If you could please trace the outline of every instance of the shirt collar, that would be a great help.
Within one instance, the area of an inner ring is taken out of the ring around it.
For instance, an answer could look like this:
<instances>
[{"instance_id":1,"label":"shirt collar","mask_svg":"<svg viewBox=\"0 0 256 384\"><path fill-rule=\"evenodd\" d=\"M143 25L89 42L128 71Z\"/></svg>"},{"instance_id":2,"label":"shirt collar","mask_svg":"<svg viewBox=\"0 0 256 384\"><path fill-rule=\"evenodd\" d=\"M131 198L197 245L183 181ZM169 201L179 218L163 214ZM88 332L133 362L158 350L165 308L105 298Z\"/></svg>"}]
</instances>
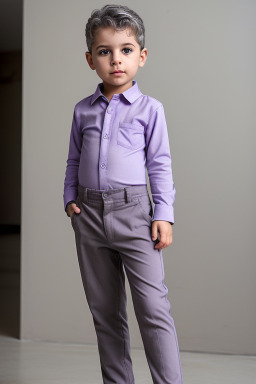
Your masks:
<instances>
[{"instance_id":1,"label":"shirt collar","mask_svg":"<svg viewBox=\"0 0 256 384\"><path fill-rule=\"evenodd\" d=\"M133 85L125 91L121 93L130 103L132 103L142 94L138 86L137 81L134 80L132 81ZM98 84L95 92L92 96L91 101L91 106L95 101L95 100L99 98L100 96L104 96L102 92L102 90L103 82L99 83Z\"/></svg>"}]
</instances>

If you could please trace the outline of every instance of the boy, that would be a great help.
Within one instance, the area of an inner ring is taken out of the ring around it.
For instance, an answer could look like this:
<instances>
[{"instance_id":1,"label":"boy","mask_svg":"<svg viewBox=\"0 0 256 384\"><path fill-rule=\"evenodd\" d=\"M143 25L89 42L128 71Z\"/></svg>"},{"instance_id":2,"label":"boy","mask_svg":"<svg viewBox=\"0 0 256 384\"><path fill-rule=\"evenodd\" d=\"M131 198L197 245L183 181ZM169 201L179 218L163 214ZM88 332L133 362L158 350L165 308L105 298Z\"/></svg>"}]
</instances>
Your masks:
<instances>
[{"instance_id":1,"label":"boy","mask_svg":"<svg viewBox=\"0 0 256 384\"><path fill-rule=\"evenodd\" d=\"M93 319L97 338L103 383L134 384L126 308L125 271L130 285L135 312L153 382L159 384L183 384L178 344L174 321L170 312L171 305L167 298L168 289L164 283L164 270L162 249L172 244L172 226L174 222L173 205L176 191L173 183L168 133L162 104L155 98L142 94L134 77L139 67L143 67L147 57L143 22L137 13L125 6L107 5L101 9L93 11L86 25L86 39L88 48L86 59L91 69L96 71L102 82L98 84L95 93L77 103L74 110L63 195L65 209L74 229L78 259L85 294ZM147 188L145 166L147 167L154 204L154 214Z\"/></svg>"}]
</instances>

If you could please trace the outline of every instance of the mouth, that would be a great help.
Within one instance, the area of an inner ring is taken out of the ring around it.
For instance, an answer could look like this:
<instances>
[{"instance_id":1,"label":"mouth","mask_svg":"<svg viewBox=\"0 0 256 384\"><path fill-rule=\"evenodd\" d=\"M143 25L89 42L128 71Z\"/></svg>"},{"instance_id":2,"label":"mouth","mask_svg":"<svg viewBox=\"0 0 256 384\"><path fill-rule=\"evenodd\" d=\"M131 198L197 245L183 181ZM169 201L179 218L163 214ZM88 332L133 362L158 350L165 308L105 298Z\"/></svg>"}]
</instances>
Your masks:
<instances>
[{"instance_id":1,"label":"mouth","mask_svg":"<svg viewBox=\"0 0 256 384\"><path fill-rule=\"evenodd\" d=\"M119 71L115 71L110 74L120 74L124 73L124 71L118 70Z\"/></svg>"}]
</instances>

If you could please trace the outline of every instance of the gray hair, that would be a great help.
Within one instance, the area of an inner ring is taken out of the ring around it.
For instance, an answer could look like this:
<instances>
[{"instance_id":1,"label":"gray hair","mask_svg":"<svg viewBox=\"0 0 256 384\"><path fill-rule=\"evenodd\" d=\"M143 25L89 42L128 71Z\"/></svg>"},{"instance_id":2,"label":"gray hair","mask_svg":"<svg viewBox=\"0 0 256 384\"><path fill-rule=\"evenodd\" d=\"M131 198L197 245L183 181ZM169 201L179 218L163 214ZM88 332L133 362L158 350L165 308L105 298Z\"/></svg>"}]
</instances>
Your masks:
<instances>
[{"instance_id":1,"label":"gray hair","mask_svg":"<svg viewBox=\"0 0 256 384\"><path fill-rule=\"evenodd\" d=\"M131 29L135 36L135 39L140 46L141 50L144 48L145 42L145 29L143 21L137 13L126 6L122 5L111 4L103 6L101 9L94 9L91 14L91 17L88 19L85 30L86 41L89 53L92 53L92 47L94 40L95 32L100 28L104 28L111 27L117 30L123 30L127 28Z\"/></svg>"}]
</instances>

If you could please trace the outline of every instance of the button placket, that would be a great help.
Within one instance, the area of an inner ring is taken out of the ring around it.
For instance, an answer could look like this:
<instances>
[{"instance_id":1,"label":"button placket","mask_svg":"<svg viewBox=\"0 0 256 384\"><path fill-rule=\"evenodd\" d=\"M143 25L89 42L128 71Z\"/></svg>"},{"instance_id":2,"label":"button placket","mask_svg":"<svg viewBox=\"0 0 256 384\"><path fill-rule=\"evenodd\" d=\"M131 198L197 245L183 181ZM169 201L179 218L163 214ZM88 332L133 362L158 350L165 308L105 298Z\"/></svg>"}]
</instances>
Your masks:
<instances>
[{"instance_id":1,"label":"button placket","mask_svg":"<svg viewBox=\"0 0 256 384\"><path fill-rule=\"evenodd\" d=\"M114 108L113 106L109 104L106 110L105 117L102 130L102 138L100 147L99 164L99 171L100 189L105 189L108 184L107 175L107 163L109 148L110 141L109 139L111 136L111 125L113 118ZM115 99L115 104L117 100ZM112 105L113 103L111 99Z\"/></svg>"},{"instance_id":2,"label":"button placket","mask_svg":"<svg viewBox=\"0 0 256 384\"><path fill-rule=\"evenodd\" d=\"M100 143L99 164L99 189L105 189L108 185L108 159L110 140L113 133L112 128L116 108L119 102L120 98L120 94L114 94L108 105L106 109L105 116L102 129L102 138Z\"/></svg>"}]
</instances>

